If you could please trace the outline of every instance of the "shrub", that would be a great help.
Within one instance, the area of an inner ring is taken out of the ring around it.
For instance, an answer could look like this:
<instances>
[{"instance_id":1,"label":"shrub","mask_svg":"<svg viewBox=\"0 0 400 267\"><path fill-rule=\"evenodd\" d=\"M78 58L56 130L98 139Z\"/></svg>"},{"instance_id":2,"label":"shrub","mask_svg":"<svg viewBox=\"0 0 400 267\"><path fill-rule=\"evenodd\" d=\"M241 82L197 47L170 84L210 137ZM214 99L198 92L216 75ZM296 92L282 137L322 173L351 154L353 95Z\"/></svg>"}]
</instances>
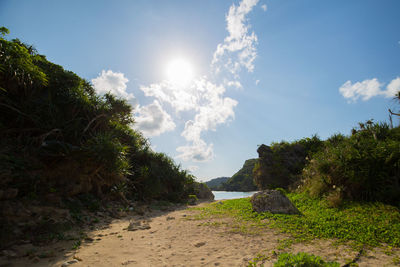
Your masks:
<instances>
[{"instance_id":1,"label":"shrub","mask_svg":"<svg viewBox=\"0 0 400 267\"><path fill-rule=\"evenodd\" d=\"M330 195L330 199L333 200L333 193L336 199L341 198L354 200L373 201L380 201L393 204L400 204L400 127L389 129L388 125L384 123L375 123L369 122L361 124L359 129L354 129L352 135L348 137L339 136L334 136L325 142L325 146L323 150L315 154L303 171L303 176L305 179L303 188L313 196L323 196Z\"/></svg>"}]
</instances>

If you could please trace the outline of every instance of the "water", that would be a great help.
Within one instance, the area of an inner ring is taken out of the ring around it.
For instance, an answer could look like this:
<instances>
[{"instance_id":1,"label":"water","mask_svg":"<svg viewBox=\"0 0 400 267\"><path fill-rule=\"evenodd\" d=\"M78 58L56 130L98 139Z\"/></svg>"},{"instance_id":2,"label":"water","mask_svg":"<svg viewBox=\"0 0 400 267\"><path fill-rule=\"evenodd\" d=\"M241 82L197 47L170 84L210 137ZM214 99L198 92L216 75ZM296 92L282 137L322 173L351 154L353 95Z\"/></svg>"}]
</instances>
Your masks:
<instances>
[{"instance_id":1,"label":"water","mask_svg":"<svg viewBox=\"0 0 400 267\"><path fill-rule=\"evenodd\" d=\"M215 200L229 199L233 199L249 197L251 196L258 191L246 192L239 192L221 191L212 191L215 197Z\"/></svg>"}]
</instances>

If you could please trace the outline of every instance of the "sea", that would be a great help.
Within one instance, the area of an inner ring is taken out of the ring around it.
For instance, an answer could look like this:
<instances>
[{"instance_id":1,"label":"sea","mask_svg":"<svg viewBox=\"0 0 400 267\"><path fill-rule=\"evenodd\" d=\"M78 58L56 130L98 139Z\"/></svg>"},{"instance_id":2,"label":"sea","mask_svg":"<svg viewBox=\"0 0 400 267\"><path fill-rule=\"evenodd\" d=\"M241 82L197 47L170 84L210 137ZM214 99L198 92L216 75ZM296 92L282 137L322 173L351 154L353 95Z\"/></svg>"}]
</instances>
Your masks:
<instances>
[{"instance_id":1,"label":"sea","mask_svg":"<svg viewBox=\"0 0 400 267\"><path fill-rule=\"evenodd\" d=\"M235 199L242 198L250 197L255 193L259 191L245 192L240 192L222 191L212 191L215 197L215 200L231 199Z\"/></svg>"}]
</instances>

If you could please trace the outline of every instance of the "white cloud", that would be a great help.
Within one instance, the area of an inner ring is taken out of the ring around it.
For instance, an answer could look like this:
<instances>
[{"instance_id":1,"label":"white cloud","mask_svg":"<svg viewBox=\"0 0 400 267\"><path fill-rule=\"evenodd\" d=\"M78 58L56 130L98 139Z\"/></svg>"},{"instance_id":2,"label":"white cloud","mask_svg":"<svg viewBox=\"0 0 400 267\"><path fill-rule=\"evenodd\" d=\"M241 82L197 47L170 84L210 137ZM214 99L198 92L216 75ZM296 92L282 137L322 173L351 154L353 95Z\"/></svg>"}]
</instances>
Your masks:
<instances>
[{"instance_id":1,"label":"white cloud","mask_svg":"<svg viewBox=\"0 0 400 267\"><path fill-rule=\"evenodd\" d=\"M369 100L371 97L376 96L381 94L381 88L382 84L375 78L369 80L365 80L361 82L357 82L353 84L349 81L345 82L339 89L339 91L344 97L345 98L355 102L356 101L360 98L360 96L363 101Z\"/></svg>"},{"instance_id":2,"label":"white cloud","mask_svg":"<svg viewBox=\"0 0 400 267\"><path fill-rule=\"evenodd\" d=\"M135 128L143 132L144 135L149 137L153 136L157 136L165 132L174 130L176 126L171 117L166 111L164 111L160 104L156 99L152 104L138 108L138 115L135 119L136 123L135 124Z\"/></svg>"},{"instance_id":3,"label":"white cloud","mask_svg":"<svg viewBox=\"0 0 400 267\"><path fill-rule=\"evenodd\" d=\"M187 141L196 141L200 139L201 132L211 130L215 131L217 126L220 124L226 123L229 119L233 119L235 114L233 109L237 105L237 101L228 97L215 96L215 97L210 99L208 104L200 107L198 112L193 120L186 121L184 132L183 130L182 135ZM216 88L215 85L208 82L208 86Z\"/></svg>"},{"instance_id":4,"label":"white cloud","mask_svg":"<svg viewBox=\"0 0 400 267\"><path fill-rule=\"evenodd\" d=\"M400 90L400 78L398 77L390 82L386 89L387 90L381 90L384 84L379 82L376 78L371 79L360 82L353 83L350 81L345 82L339 89L339 91L343 96L343 97L347 99L351 102L356 102L360 97L362 101L366 101L373 97L377 96L392 97Z\"/></svg>"},{"instance_id":5,"label":"white cloud","mask_svg":"<svg viewBox=\"0 0 400 267\"><path fill-rule=\"evenodd\" d=\"M388 97L394 97L400 90L400 77L396 77L398 78L392 80L387 87L387 90L385 92L385 96Z\"/></svg>"},{"instance_id":6,"label":"white cloud","mask_svg":"<svg viewBox=\"0 0 400 267\"><path fill-rule=\"evenodd\" d=\"M170 104L177 112L190 110L196 107L198 99L198 94L192 83L184 87L166 81L162 81L162 82L149 85L150 86L141 86L140 89L144 92L145 96L154 97L160 101Z\"/></svg>"},{"instance_id":7,"label":"white cloud","mask_svg":"<svg viewBox=\"0 0 400 267\"><path fill-rule=\"evenodd\" d=\"M225 81L226 86L231 87L235 87L239 89L244 87L242 85L239 81L236 80L234 81Z\"/></svg>"},{"instance_id":8,"label":"white cloud","mask_svg":"<svg viewBox=\"0 0 400 267\"><path fill-rule=\"evenodd\" d=\"M238 6L232 5L226 17L227 24L227 28L229 35L225 38L223 43L219 44L213 56L212 65L215 68L216 72L220 72L223 67L236 77L241 68L244 67L251 73L254 69L254 61L257 55L256 51L257 37L254 32L248 33L250 26L247 22L246 16L258 2L258 0L243 0ZM222 60L228 53L230 54L224 63L220 64Z\"/></svg>"},{"instance_id":9,"label":"white cloud","mask_svg":"<svg viewBox=\"0 0 400 267\"><path fill-rule=\"evenodd\" d=\"M188 161L201 162L212 160L214 156L213 149L213 144L208 144L208 145L202 140L198 140L200 141L194 142L190 145L186 146L181 146L176 149L176 150L181 154L176 157L183 159L184 161Z\"/></svg>"},{"instance_id":10,"label":"white cloud","mask_svg":"<svg viewBox=\"0 0 400 267\"><path fill-rule=\"evenodd\" d=\"M109 92L118 97L123 98L129 100L134 100L134 95L126 91L127 87L127 83L129 80L125 77L123 73L118 72L114 72L111 70L102 70L98 77L91 80L94 88L98 94L102 95Z\"/></svg>"},{"instance_id":11,"label":"white cloud","mask_svg":"<svg viewBox=\"0 0 400 267\"><path fill-rule=\"evenodd\" d=\"M265 4L261 5L261 8L264 10L262 11L267 11L267 6L268 5Z\"/></svg>"}]
</instances>

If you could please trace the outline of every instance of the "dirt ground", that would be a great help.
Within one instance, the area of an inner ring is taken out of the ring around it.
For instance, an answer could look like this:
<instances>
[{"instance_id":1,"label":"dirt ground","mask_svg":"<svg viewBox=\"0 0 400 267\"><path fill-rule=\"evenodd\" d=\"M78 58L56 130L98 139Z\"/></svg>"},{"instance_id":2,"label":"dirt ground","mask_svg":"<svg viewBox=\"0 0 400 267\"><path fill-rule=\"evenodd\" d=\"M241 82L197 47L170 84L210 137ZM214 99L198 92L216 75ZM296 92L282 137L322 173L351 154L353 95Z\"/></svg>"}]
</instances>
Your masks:
<instances>
[{"instance_id":1,"label":"dirt ground","mask_svg":"<svg viewBox=\"0 0 400 267\"><path fill-rule=\"evenodd\" d=\"M232 220L228 218L222 218L194 220L192 216L199 212L182 207L174 211L165 212L154 211L143 216L129 215L121 219L116 219L106 224L99 223L95 230L87 232L87 237L81 243L79 247L72 241L57 241L42 247L34 247L30 244L20 245L12 248L0 258L0 266L138 266L143 267L152 266L246 266L258 255L265 255L264 266L273 266L278 254L284 251L296 253L301 251L320 256L325 260L340 262L342 266L348 261L354 259L358 253L345 245L335 246L333 240L314 240L313 242L284 245L290 237L277 231L269 228L258 234L245 234L232 231ZM357 262L358 266L399 266L400 250L391 248L378 248L365 251Z\"/></svg>"}]
</instances>

